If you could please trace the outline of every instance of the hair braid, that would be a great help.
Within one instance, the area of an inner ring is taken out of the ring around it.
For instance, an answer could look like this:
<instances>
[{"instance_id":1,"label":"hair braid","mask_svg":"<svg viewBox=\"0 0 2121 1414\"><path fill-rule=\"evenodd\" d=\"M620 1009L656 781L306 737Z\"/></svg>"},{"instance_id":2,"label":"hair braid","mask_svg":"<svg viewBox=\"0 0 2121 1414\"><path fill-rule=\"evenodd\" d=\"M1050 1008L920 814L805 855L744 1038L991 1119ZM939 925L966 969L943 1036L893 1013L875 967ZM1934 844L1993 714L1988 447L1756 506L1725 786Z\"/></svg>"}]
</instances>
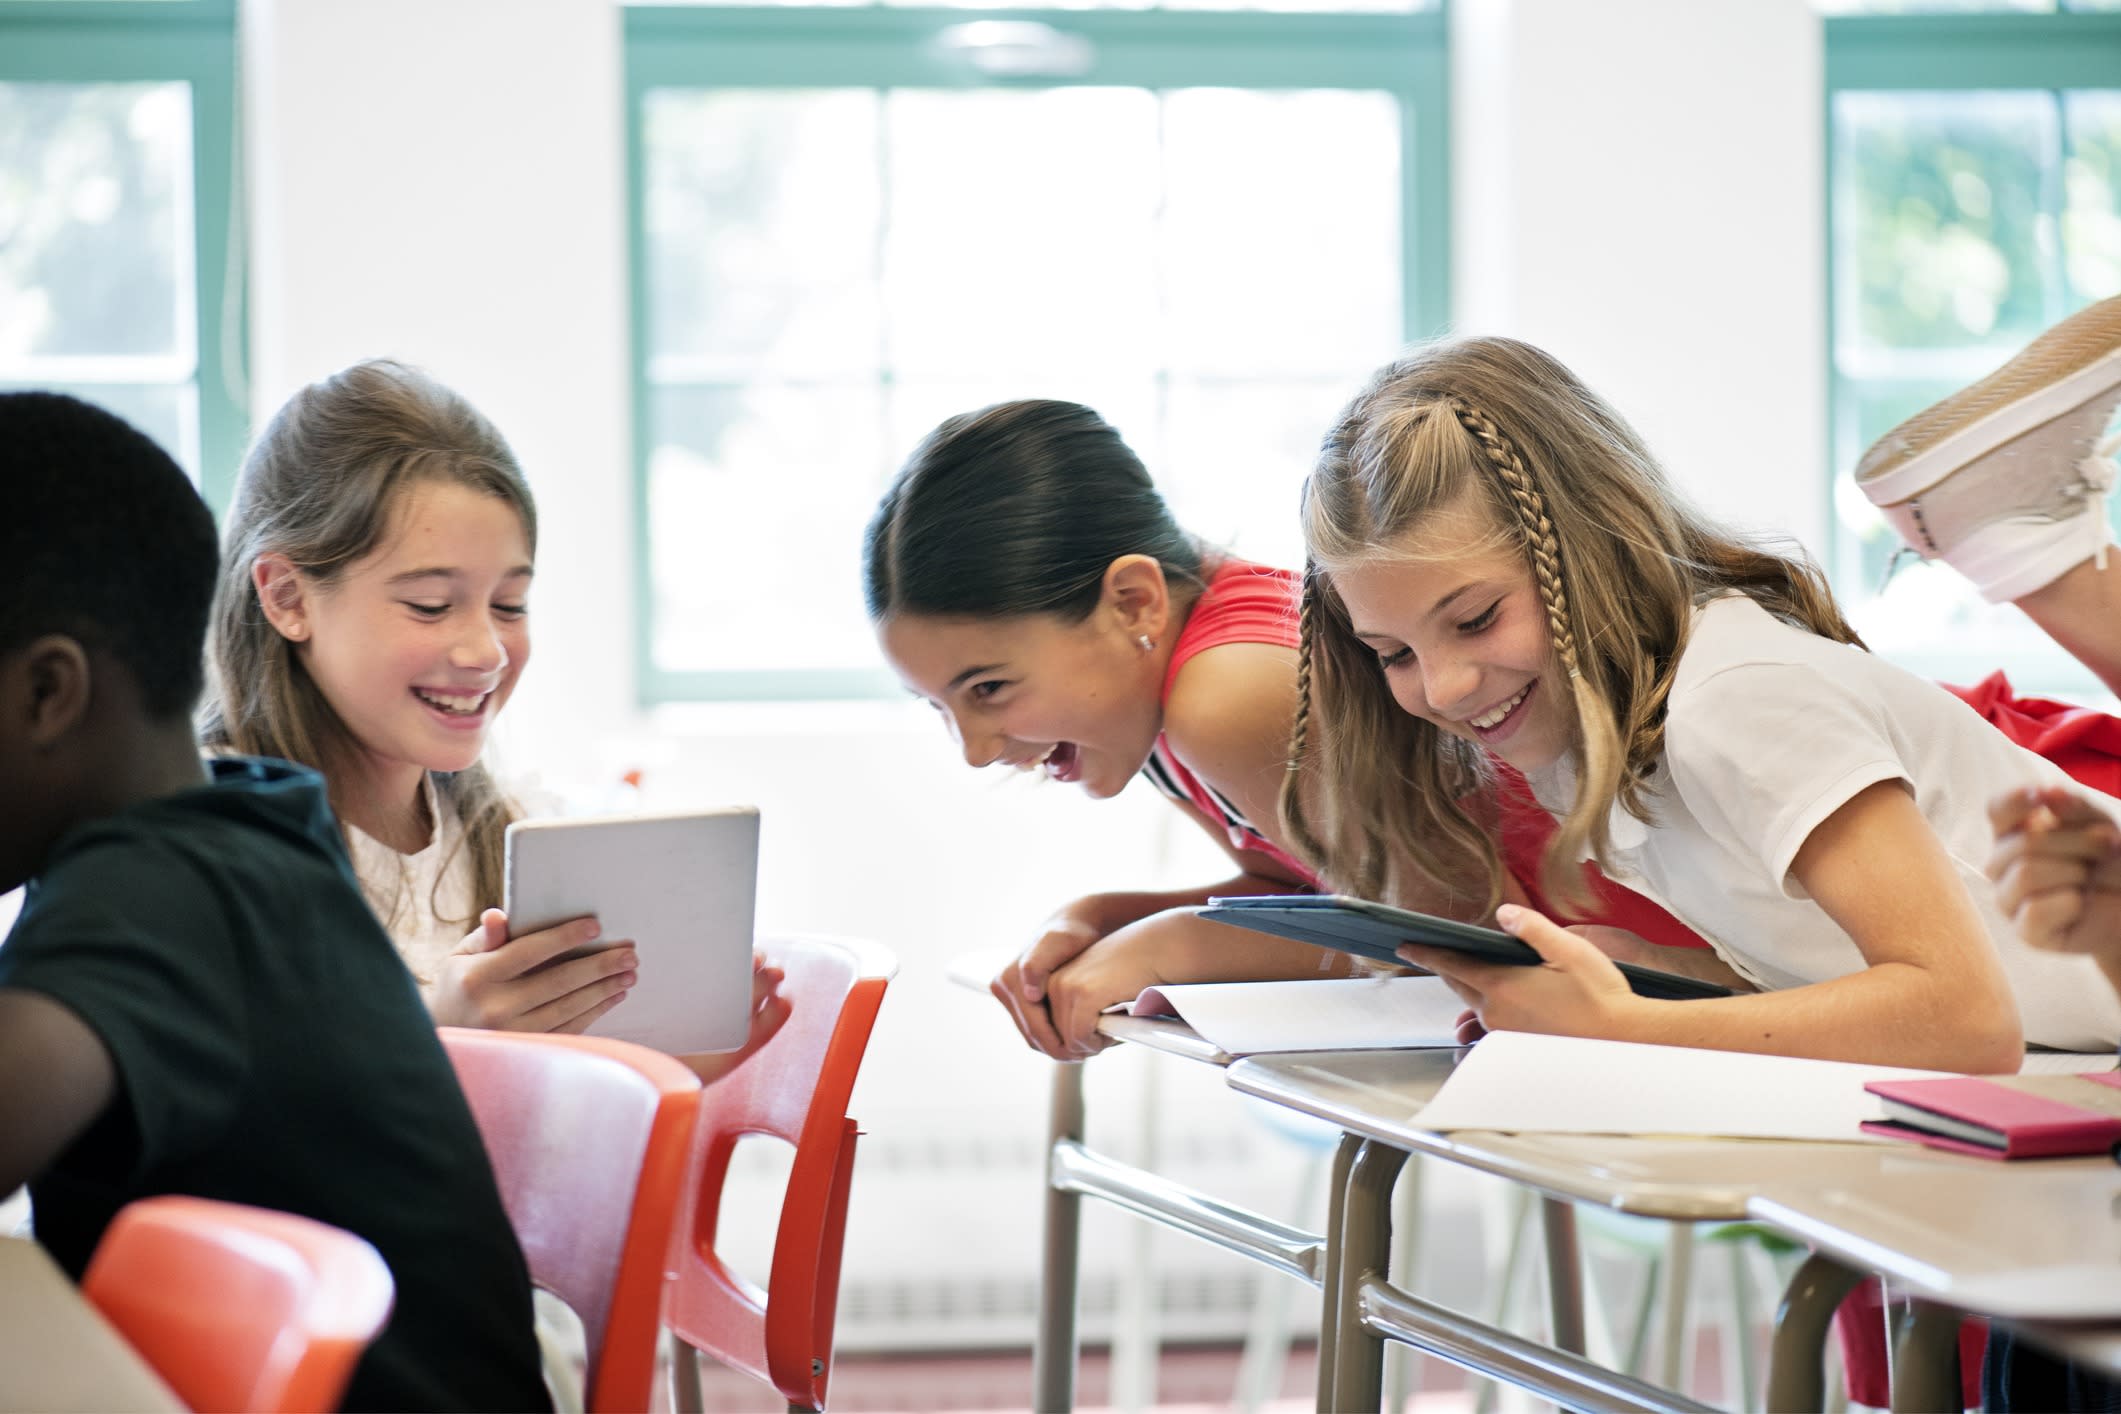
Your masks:
<instances>
[{"instance_id":1,"label":"hair braid","mask_svg":"<svg viewBox=\"0 0 2121 1414\"><path fill-rule=\"evenodd\" d=\"M1547 514L1545 504L1514 442L1482 411L1462 398L1452 397L1448 404L1460 423L1476 438L1500 477L1527 539L1555 650L1571 678L1579 678L1581 674L1555 530Z\"/></svg>"},{"instance_id":2,"label":"hair braid","mask_svg":"<svg viewBox=\"0 0 2121 1414\"><path fill-rule=\"evenodd\" d=\"M1315 566L1307 563L1300 596L1298 662L1295 687L1297 700L1290 736L1285 776L1279 794L1279 810L1285 831L1298 853L1314 864L1326 857L1326 849L1303 813L1301 783L1303 763L1309 741L1314 655L1318 610Z\"/></svg>"}]
</instances>

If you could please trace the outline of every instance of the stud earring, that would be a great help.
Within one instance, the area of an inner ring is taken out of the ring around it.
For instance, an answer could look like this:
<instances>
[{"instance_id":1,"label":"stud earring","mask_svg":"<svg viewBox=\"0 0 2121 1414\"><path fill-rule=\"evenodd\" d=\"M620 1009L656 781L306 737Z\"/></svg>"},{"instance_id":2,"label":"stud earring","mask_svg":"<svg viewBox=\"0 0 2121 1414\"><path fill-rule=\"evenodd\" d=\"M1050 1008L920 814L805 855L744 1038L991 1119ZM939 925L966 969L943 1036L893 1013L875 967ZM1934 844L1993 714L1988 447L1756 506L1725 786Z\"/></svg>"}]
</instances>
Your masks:
<instances>
[{"instance_id":1,"label":"stud earring","mask_svg":"<svg viewBox=\"0 0 2121 1414\"><path fill-rule=\"evenodd\" d=\"M1142 651L1147 652L1153 651L1156 645L1154 640L1148 634L1142 634L1137 636L1136 642Z\"/></svg>"}]
</instances>

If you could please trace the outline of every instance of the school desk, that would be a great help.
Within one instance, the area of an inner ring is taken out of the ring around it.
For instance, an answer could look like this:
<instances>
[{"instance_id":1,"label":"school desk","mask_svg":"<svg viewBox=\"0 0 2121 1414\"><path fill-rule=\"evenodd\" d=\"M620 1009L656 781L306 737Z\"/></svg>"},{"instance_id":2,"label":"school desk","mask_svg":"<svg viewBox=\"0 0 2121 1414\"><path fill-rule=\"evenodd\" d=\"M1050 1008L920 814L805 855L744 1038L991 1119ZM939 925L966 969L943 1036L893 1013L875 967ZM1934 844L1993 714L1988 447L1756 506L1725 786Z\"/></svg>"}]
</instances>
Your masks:
<instances>
[{"instance_id":1,"label":"school desk","mask_svg":"<svg viewBox=\"0 0 2121 1414\"><path fill-rule=\"evenodd\" d=\"M1389 1193L1410 1150L1459 1160L1550 1190L1541 1210L1555 1343L1551 1348L1428 1303L1377 1308L1379 1319L1427 1320L1426 1338L1408 1342L1473 1369L1586 1409L1639 1409L1704 1414L1708 1407L1585 1361L1579 1262L1571 1197L1682 1220L1743 1217L1746 1158L1733 1152L1707 1171L1628 1176L1617 1199L1612 1172L1562 1136L1486 1136L1500 1146L1493 1152L1406 1127L1405 1121L1443 1084L1458 1053L1451 1049L1258 1057L1236 1062L1176 1019L1143 1019L1114 1014L1100 1019L1100 1034L1183 1059L1231 1068L1233 1087L1326 1119L1346 1135L1334 1159L1328 1232L1317 1235L1237 1207L1085 1146L1084 1066L1055 1063L1051 1087L1039 1315L1034 1347L1034 1409L1045 1414L1072 1409L1078 1356L1076 1321L1080 1210L1086 1196L1237 1252L1321 1288L1318 1409L1341 1411L1380 1406L1383 1346L1362 1325L1374 1303L1416 1303L1381 1281L1390 1247ZM984 955L954 961L948 974L960 984L983 993L996 961Z\"/></svg>"},{"instance_id":2,"label":"school desk","mask_svg":"<svg viewBox=\"0 0 2121 1414\"><path fill-rule=\"evenodd\" d=\"M1080 1206L1085 1196L1107 1202L1140 1217L1209 1241L1322 1288L1319 1409L1376 1408L1382 1383L1381 1349L1368 1396L1335 1385L1331 1353L1354 1318L1334 1287L1343 1232L1344 1195L1353 1185L1373 1189L1378 1216L1356 1234L1361 1244L1377 1243L1375 1265L1381 1271L1390 1245L1389 1221L1383 1216L1405 1152L1383 1147L1365 1163L1357 1163L1359 1144L1345 1140L1336 1155L1327 1235L1315 1234L1229 1204L1149 1171L1094 1152L1084 1145L1083 1065L1056 1064L1051 1095L1040 1307L1034 1354L1034 1408L1042 1412L1071 1409L1078 1352L1076 1320ZM1550 1357L1621 1398L1616 1404L1589 1403L1578 1407L1629 1407L1698 1414L1706 1406L1662 1396L1660 1391L1582 1361L1583 1335L1573 1210L1567 1202L1548 1202L1542 1209L1549 1263L1563 1276L1549 1281L1564 1349ZM1108 1015L1100 1021L1100 1034L1192 1061L1230 1067L1231 1059L1177 1020ZM1395 1115L1404 1116L1444 1083L1455 1050L1390 1052L1405 1074L1405 1089L1393 1099ZM1541 1348L1506 1332L1482 1325L1469 1338L1505 1352L1502 1378L1524 1374ZM1382 1053L1334 1053L1329 1059L1357 1063Z\"/></svg>"},{"instance_id":3,"label":"school desk","mask_svg":"<svg viewBox=\"0 0 2121 1414\"><path fill-rule=\"evenodd\" d=\"M1829 1285L1848 1285L1872 1272L1913 1303L1894 1341L1894 1408L1959 1407L1956 1335L1961 1312L2003 1322L2056 1353L2121 1376L2121 1168L2104 1156L2007 1162L1974 1159L1940 1170L1926 1150L1898 1147L1871 1151L1810 1183L1778 1178L1765 1183L1750 1205L1753 1216L1812 1245L1814 1279ZM1808 1341L1810 1335L1778 1330L1777 1340Z\"/></svg>"},{"instance_id":4,"label":"school desk","mask_svg":"<svg viewBox=\"0 0 2121 1414\"><path fill-rule=\"evenodd\" d=\"M25 1238L0 1237L0 1411L42 1411L47 1414L81 1411L128 1414L134 1411L180 1411L185 1407L123 1339L96 1312L39 1245Z\"/></svg>"},{"instance_id":5,"label":"school desk","mask_svg":"<svg viewBox=\"0 0 2121 1414\"><path fill-rule=\"evenodd\" d=\"M1392 1338L1577 1409L1701 1409L1686 1397L1620 1376L1582 1359L1579 1266L1573 1240L1572 1201L1677 1222L1764 1220L1763 1195L1837 1190L1887 1197L1912 1186L1942 1191L1955 1181L1994 1181L2003 1164L1904 1146L1720 1139L1428 1131L1418 1128L1418 1111L1439 1086L1453 1052L1292 1053L1243 1059L1226 1072L1231 1087L1333 1123L1347 1135L1322 1321L1321 1408L1377 1408L1383 1340ZM1555 1347L1542 1346L1396 1288L1384 1278L1389 1227L1384 1206L1392 1176L1409 1153L1434 1157L1513 1180L1541 1194L1549 1214L1548 1253L1555 1287ZM1821 1408L1821 1354L1832 1312L1857 1276L1822 1282L1822 1266L1809 1262L1785 1289L1768 1388L1769 1409ZM1909 1350L1925 1370L1939 1365L1939 1320L1921 1321Z\"/></svg>"},{"instance_id":6,"label":"school desk","mask_svg":"<svg viewBox=\"0 0 2121 1414\"><path fill-rule=\"evenodd\" d=\"M1084 1146L1083 1067L1056 1064L1051 1096L1040 1314L1034 1357L1034 1407L1041 1412L1071 1409L1077 1352L1075 1313L1081 1200L1093 1197L1288 1272L1321 1288L1319 1409L1378 1408L1384 1339L1398 1339L1469 1369L1523 1387L1576 1409L1703 1411L1708 1406L1586 1361L1573 1201L1678 1222L1745 1220L1765 1192L1788 1194L1829 1184L1868 1185L1911 1166L1926 1177L2004 1168L1990 1161L1899 1146L1701 1139L1423 1131L1414 1125L1419 1110L1445 1081L1458 1053L1449 1049L1262 1055L1234 1061L1177 1021L1111 1016L1100 1022L1101 1034L1197 1062L1226 1066L1231 1088L1325 1120L1342 1130L1326 1234L1309 1233L1229 1205L1153 1173L1098 1154ZM1401 1290L1387 1282L1390 1189L1409 1154L1428 1155L1510 1179L1541 1193L1554 1344L1542 1345ZM1859 1274L1823 1255L1802 1267L1785 1292L1770 1370L1769 1409L1820 1408L1823 1343L1833 1311ZM1934 1312L1921 1305L1904 1345L1911 1370L1942 1367L1950 1332ZM988 972L953 966L957 980L983 991Z\"/></svg>"}]
</instances>

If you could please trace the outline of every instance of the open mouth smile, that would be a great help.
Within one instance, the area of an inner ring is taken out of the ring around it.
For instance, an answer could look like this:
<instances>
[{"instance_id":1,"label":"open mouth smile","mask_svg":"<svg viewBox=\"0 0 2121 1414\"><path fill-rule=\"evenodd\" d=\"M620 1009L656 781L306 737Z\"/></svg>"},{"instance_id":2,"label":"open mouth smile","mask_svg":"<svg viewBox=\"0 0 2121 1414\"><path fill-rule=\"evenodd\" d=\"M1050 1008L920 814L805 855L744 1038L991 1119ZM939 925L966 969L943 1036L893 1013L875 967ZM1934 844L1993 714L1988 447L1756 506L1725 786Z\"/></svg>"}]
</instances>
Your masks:
<instances>
[{"instance_id":1,"label":"open mouth smile","mask_svg":"<svg viewBox=\"0 0 2121 1414\"><path fill-rule=\"evenodd\" d=\"M1475 717L1465 719L1463 724L1484 740L1492 740L1507 734L1525 703L1538 687L1536 678L1511 697Z\"/></svg>"},{"instance_id":2,"label":"open mouth smile","mask_svg":"<svg viewBox=\"0 0 2121 1414\"><path fill-rule=\"evenodd\" d=\"M445 692L433 689L414 687L410 692L433 712L454 725L471 725L481 720L493 695L491 691L468 693Z\"/></svg>"},{"instance_id":3,"label":"open mouth smile","mask_svg":"<svg viewBox=\"0 0 2121 1414\"><path fill-rule=\"evenodd\" d=\"M1043 770L1051 779L1065 783L1071 783L1081 778L1080 748L1073 742L1057 742L1047 747L1036 756L1008 763L1018 769L1029 770Z\"/></svg>"}]
</instances>

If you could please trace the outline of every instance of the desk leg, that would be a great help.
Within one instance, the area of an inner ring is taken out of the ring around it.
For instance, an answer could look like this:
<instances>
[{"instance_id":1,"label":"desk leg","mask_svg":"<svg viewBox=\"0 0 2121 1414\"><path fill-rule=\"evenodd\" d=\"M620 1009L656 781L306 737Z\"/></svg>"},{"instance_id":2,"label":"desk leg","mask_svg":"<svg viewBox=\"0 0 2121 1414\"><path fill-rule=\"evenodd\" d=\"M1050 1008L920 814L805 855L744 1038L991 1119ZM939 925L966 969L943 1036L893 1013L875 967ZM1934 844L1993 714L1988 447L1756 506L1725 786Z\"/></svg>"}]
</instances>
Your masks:
<instances>
[{"instance_id":1,"label":"desk leg","mask_svg":"<svg viewBox=\"0 0 2121 1414\"><path fill-rule=\"evenodd\" d=\"M1077 1305L1081 1195L1054 1187L1052 1167L1053 1146L1064 1140L1082 1141L1084 1134L1084 1066L1080 1063L1055 1063L1050 1096L1043 1248L1037 1332L1033 1355L1034 1407L1038 1414L1065 1414L1072 1409L1078 1358Z\"/></svg>"},{"instance_id":2,"label":"desk leg","mask_svg":"<svg viewBox=\"0 0 2121 1414\"><path fill-rule=\"evenodd\" d=\"M1895 1411L1959 1411L1965 1407L1960 1382L1958 1335L1961 1319L1958 1310L1915 1299L1900 1316L1894 1336L1891 1387L1891 1408Z\"/></svg>"},{"instance_id":3,"label":"desk leg","mask_svg":"<svg viewBox=\"0 0 2121 1414\"><path fill-rule=\"evenodd\" d=\"M1585 1353L1582 1269L1577 1238L1574 1207L1568 1199L1542 1198L1542 1224L1547 1261L1552 1342L1557 1349L1580 1356Z\"/></svg>"},{"instance_id":4,"label":"desk leg","mask_svg":"<svg viewBox=\"0 0 2121 1414\"><path fill-rule=\"evenodd\" d=\"M1323 1414L1331 1414L1337 1407L1334 1402L1335 1358L1342 1327L1339 1299L1339 1273L1342 1256L1342 1225L1350 1173L1355 1160L1366 1141L1354 1134L1344 1134L1333 1157L1328 1192L1329 1209L1325 1231L1325 1252L1320 1284L1321 1304L1317 1351L1317 1409Z\"/></svg>"},{"instance_id":5,"label":"desk leg","mask_svg":"<svg viewBox=\"0 0 2121 1414\"><path fill-rule=\"evenodd\" d=\"M1806 1260L1791 1280L1776 1317L1765 1406L1771 1414L1799 1414L1824 1408L1824 1345L1835 1310L1862 1279L1862 1275L1817 1252Z\"/></svg>"},{"instance_id":6,"label":"desk leg","mask_svg":"<svg viewBox=\"0 0 2121 1414\"><path fill-rule=\"evenodd\" d=\"M1345 1414L1379 1410L1382 1399L1383 1339L1364 1328L1360 1316L1358 1294L1364 1279L1386 1274L1391 1240L1391 1202L1396 1180L1407 1156L1404 1152L1376 1142L1364 1142L1349 1173L1339 1231L1341 1249L1335 1276L1334 1314L1338 1325L1333 1360L1335 1371L1330 1409Z\"/></svg>"},{"instance_id":7,"label":"desk leg","mask_svg":"<svg viewBox=\"0 0 2121 1414\"><path fill-rule=\"evenodd\" d=\"M1417 1267L1420 1255L1419 1242L1423 1222L1422 1197L1425 1168L1420 1156L1410 1154L1395 1191L1391 1257L1388 1278L1405 1290L1418 1290ZM1404 1414L1420 1383L1422 1353L1396 1340L1387 1345L1384 1355L1384 1414Z\"/></svg>"}]
</instances>

